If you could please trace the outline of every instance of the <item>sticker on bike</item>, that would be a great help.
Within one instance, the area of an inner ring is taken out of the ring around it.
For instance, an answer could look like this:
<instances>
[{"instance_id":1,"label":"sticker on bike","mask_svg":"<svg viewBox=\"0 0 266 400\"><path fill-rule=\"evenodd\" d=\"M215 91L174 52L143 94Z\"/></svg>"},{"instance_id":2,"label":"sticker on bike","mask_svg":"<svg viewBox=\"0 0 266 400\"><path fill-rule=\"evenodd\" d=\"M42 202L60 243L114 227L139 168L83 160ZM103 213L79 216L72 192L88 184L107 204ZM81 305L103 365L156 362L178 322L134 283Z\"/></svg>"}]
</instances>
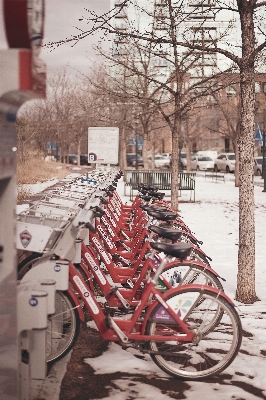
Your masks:
<instances>
[{"instance_id":1,"label":"sticker on bike","mask_svg":"<svg viewBox=\"0 0 266 400\"><path fill-rule=\"evenodd\" d=\"M95 266L95 262L89 253L86 252L85 255L86 258L92 267L95 272L95 273L99 279L102 284L104 285L106 284L106 280L100 269L96 264Z\"/></svg>"},{"instance_id":2,"label":"sticker on bike","mask_svg":"<svg viewBox=\"0 0 266 400\"><path fill-rule=\"evenodd\" d=\"M27 247L30 243L32 239L32 235L26 230L25 230L19 234L20 238L22 244L24 248L28 248Z\"/></svg>"},{"instance_id":3,"label":"sticker on bike","mask_svg":"<svg viewBox=\"0 0 266 400\"><path fill-rule=\"evenodd\" d=\"M97 305L94 301L90 295L90 294L85 286L81 280L78 276L74 276L73 279L77 286L80 290L86 302L87 302L91 309L94 314L98 314L99 312L98 306Z\"/></svg>"}]
</instances>

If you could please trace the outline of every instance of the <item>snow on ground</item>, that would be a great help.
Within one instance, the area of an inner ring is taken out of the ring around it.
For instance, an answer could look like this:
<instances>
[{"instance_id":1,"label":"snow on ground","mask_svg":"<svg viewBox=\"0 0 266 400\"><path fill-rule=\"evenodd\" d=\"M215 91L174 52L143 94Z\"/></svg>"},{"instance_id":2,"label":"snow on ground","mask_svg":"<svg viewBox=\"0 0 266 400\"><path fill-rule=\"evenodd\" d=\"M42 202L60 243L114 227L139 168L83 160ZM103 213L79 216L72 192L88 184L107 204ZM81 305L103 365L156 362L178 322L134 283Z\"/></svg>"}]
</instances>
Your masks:
<instances>
[{"instance_id":1,"label":"snow on ground","mask_svg":"<svg viewBox=\"0 0 266 400\"><path fill-rule=\"evenodd\" d=\"M252 305L237 304L243 327L243 339L241 349L235 360L222 374L223 379L204 382L186 382L185 389L182 385L183 397L179 397L193 400L197 398L206 400L243 399L247 400L266 399L266 377L265 373L266 359L266 272L264 264L266 257L266 215L265 211L266 199L266 193L262 192L262 186L255 186L256 258L256 290L260 300ZM218 182L207 180L202 176L196 176L196 203L188 202L189 193L183 192L180 198L180 212L185 222L195 234L198 239L203 241L202 249L212 258L211 266L227 281L223 283L226 294L233 300L236 288L238 245L238 188L235 187L232 179ZM177 398L175 392L163 393L157 388L150 385L150 376L155 376L160 380L169 380L169 385L173 379L164 374L151 360L148 356L143 357L135 350L122 350L119 345L111 343L106 352L99 357L85 360L94 368L96 374L112 373L122 371L132 374L132 378L137 374L145 375L147 379L147 384L127 378L114 380L109 397L113 400L142 399L162 399ZM123 182L118 185L118 190L124 202L129 200L123 196ZM177 388L180 382L176 380Z\"/></svg>"}]
</instances>

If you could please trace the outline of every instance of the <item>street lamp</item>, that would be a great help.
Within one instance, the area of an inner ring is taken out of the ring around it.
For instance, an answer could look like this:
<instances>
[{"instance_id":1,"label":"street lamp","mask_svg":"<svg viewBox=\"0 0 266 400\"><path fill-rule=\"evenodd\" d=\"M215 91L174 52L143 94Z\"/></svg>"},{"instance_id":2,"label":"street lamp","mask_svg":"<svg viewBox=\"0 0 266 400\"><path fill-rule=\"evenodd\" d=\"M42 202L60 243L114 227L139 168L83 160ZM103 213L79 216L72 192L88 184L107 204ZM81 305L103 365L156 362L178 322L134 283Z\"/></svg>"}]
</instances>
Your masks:
<instances>
[{"instance_id":1,"label":"street lamp","mask_svg":"<svg viewBox=\"0 0 266 400\"><path fill-rule=\"evenodd\" d=\"M264 187L263 192L266 192L266 171L265 148L265 133L266 123L264 119L263 130L263 154L262 171L262 176L264 180Z\"/></svg>"},{"instance_id":2,"label":"street lamp","mask_svg":"<svg viewBox=\"0 0 266 400\"><path fill-rule=\"evenodd\" d=\"M135 169L138 170L138 127L139 121L137 120L135 120L135 146L136 158Z\"/></svg>"},{"instance_id":3,"label":"street lamp","mask_svg":"<svg viewBox=\"0 0 266 400\"><path fill-rule=\"evenodd\" d=\"M266 133L266 107L264 110L263 128L263 155L262 172L262 176L264 180L264 188L262 192L266 192L266 168L265 151L265 144L266 137L265 139ZM266 83L263 83L263 92L266 99Z\"/></svg>"}]
</instances>

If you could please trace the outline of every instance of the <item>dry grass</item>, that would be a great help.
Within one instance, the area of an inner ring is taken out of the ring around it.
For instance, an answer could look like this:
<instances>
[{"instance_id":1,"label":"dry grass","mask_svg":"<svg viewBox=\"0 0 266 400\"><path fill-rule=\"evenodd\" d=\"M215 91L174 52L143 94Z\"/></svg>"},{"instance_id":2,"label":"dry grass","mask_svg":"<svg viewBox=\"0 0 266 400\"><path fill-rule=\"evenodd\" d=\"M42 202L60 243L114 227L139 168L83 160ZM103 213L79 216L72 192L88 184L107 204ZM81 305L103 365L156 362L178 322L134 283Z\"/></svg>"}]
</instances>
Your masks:
<instances>
[{"instance_id":1,"label":"dry grass","mask_svg":"<svg viewBox=\"0 0 266 400\"><path fill-rule=\"evenodd\" d=\"M22 187L23 186L18 186L17 189L17 203L19 203L23 202L31 197L32 195L31 191Z\"/></svg>"},{"instance_id":2,"label":"dry grass","mask_svg":"<svg viewBox=\"0 0 266 400\"><path fill-rule=\"evenodd\" d=\"M26 184L33 184L39 182L44 182L50 179L57 178L62 179L69 173L69 169L63 164L57 163L53 161L45 161L41 159L36 158L27 159L25 163L18 162L17 169L17 180L19 185Z\"/></svg>"},{"instance_id":3,"label":"dry grass","mask_svg":"<svg viewBox=\"0 0 266 400\"><path fill-rule=\"evenodd\" d=\"M30 190L22 186L26 184L33 184L39 182L45 182L51 179L62 179L69 173L69 169L63 164L52 161L44 161L40 155L35 153L28 157L24 163L18 161L17 168L17 181L18 185L17 194L17 202L23 201L32 196Z\"/></svg>"}]
</instances>

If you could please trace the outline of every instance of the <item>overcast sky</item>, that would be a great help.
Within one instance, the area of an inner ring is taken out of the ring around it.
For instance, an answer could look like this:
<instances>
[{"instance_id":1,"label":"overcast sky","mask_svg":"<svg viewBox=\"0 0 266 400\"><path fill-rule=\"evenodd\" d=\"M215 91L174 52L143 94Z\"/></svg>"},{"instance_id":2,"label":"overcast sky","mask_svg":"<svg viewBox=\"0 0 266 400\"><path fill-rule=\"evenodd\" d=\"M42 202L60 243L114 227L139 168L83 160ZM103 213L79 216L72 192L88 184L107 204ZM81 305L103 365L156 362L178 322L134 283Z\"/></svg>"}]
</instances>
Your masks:
<instances>
[{"instance_id":1,"label":"overcast sky","mask_svg":"<svg viewBox=\"0 0 266 400\"><path fill-rule=\"evenodd\" d=\"M92 10L99 14L109 11L110 5L110 0L45 0L45 6L46 12L45 19L44 44L51 41L55 41L69 37L80 32L75 28L76 26L87 31L88 27L84 21L79 21L79 18L85 17L89 15L84 9L85 8ZM90 60L95 60L96 56L92 48L92 43L97 43L100 39L100 35L96 35L84 39L73 47L69 44L65 44L57 48L51 52L45 49L42 50L41 57L46 63L48 72L59 70L65 68L67 71L75 73L72 68L79 70L83 73L89 73L89 68ZM0 48L6 48L5 36L3 28L3 24L0 22ZM2 2L0 2L0 11L1 13ZM107 49L108 43L105 44ZM2 15L1 16L2 23Z\"/></svg>"}]
</instances>

